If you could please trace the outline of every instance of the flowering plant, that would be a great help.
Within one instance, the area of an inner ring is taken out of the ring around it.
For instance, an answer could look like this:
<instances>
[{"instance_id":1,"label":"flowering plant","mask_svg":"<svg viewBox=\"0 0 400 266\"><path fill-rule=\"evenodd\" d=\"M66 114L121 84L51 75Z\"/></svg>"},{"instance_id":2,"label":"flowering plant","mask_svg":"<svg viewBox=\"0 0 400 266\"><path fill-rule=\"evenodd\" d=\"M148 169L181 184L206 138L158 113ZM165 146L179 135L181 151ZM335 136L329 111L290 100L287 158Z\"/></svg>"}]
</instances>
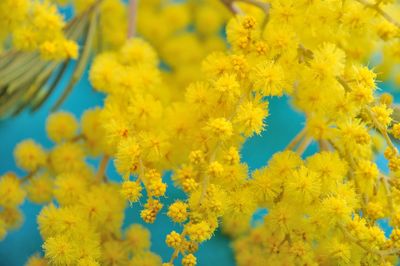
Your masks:
<instances>
[{"instance_id":1,"label":"flowering plant","mask_svg":"<svg viewBox=\"0 0 400 266\"><path fill-rule=\"evenodd\" d=\"M28 174L22 178L8 172L0 178L0 236L21 223L19 207L26 197L31 201L45 205L37 219L43 243L44 256L34 255L27 265L162 265L160 257L150 251L150 236L146 228L134 223L126 230L121 230L126 207L145 201L139 215L145 223L153 223L164 209L167 216L182 229L164 236L172 255L164 266L175 265L180 257L182 265L191 266L202 260L195 255L199 245L210 239L218 228L231 237L237 265L396 265L400 251L400 155L394 143L400 136L399 112L390 94L378 92L377 80L398 80L400 23L395 19L400 7L395 1L385 0L268 0L210 0L163 4L157 0L129 4L130 15L125 30L129 29L129 39L118 38L111 23L99 24L110 32L107 50L98 52L89 71L89 79L94 89L105 94L104 106L87 110L79 121L70 113L62 111L49 114L46 127L47 134L55 146L48 151L30 139L16 145L14 155L17 165ZM284 96L290 97L294 109L305 114L305 126L282 151L275 153L265 167L249 172L239 153L245 141L255 135L268 134L269 98ZM187 197L164 207L164 198L168 196L167 183L182 190ZM121 4L116 0L95 1L96 13L101 17ZM251 217L259 208L268 208L268 213L260 224L251 227ZM111 159L120 177L120 182L111 181L104 172ZM376 154L384 154L390 171L386 173L375 164ZM51 54L46 45L37 43L40 54L50 59L67 54ZM393 229L388 237L377 223L386 218ZM303 156L312 141L318 143L319 151L307 157ZM367 63L376 53L383 58L373 70ZM86 158L102 158L96 171ZM78 11L87 1L75 1ZM227 46L219 30L225 27ZM172 171L172 182L168 183L165 174Z\"/></svg>"}]
</instances>

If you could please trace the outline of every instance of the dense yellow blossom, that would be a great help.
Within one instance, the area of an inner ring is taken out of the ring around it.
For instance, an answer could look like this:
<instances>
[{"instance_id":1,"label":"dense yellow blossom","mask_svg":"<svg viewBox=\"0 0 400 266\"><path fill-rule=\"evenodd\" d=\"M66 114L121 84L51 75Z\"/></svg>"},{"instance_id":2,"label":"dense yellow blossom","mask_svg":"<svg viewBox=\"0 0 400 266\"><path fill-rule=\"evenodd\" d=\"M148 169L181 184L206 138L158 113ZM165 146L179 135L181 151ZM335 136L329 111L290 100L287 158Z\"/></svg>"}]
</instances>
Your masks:
<instances>
[{"instance_id":1,"label":"dense yellow blossom","mask_svg":"<svg viewBox=\"0 0 400 266\"><path fill-rule=\"evenodd\" d=\"M64 140L68 140L72 138L76 135L78 128L78 123L76 119L72 114L65 112L59 112L52 114L48 117L46 125L46 131L48 136L51 140L55 142L59 142Z\"/></svg>"},{"instance_id":2,"label":"dense yellow blossom","mask_svg":"<svg viewBox=\"0 0 400 266\"><path fill-rule=\"evenodd\" d=\"M210 239L219 227L232 238L237 265L395 265L399 252L400 157L390 135L399 139L398 109L389 95L378 95L378 79L390 77L400 60L398 48L399 26L393 15L398 6L394 1L342 1L275 0L267 1L191 1L167 4L157 0L140 2L137 8L139 37L125 36L127 23L112 28L127 15L120 1L104 0L101 5L100 28L107 37L102 43L107 50L96 56L88 77L95 90L105 94L104 106L86 111L78 122L70 113L60 112L48 116L46 132L55 145L47 152L31 140L22 141L15 149L16 164L28 174L20 179L10 172L0 178L0 238L22 222L19 208L26 196L33 202L47 204L38 217L39 230L43 238L44 258L32 257L29 264L45 262L51 265L161 265L161 258L150 250L150 234L145 227L130 223L126 230L122 229L125 208L134 204L140 206L140 216L144 223L154 223L159 215L166 215L179 228L165 235L165 244L172 249L172 257L162 265L171 266L180 258L183 266L193 266L202 260L194 255L200 245ZM14 45L24 50L38 50L47 59L77 56L77 47L62 35L64 23L51 4L18 0L18 12L13 19L6 15L0 22L13 36ZM282 96L289 98L293 107L305 115L304 126L285 149L275 153L265 165L251 172L239 153L246 140L255 134L267 134L268 117L276 112L268 110L270 98ZM173 185L185 191L185 198L166 204L163 197L169 197L166 172L172 172ZM375 155L383 152L382 141L387 145L384 155L388 162L387 175L375 164ZM119 183L110 180L105 169L111 159L120 177ZM382 51L383 60L375 70L366 64L376 51ZM261 208L268 208L268 214L255 226L251 216ZM393 229L389 238L378 225L380 219L388 219ZM73 3L80 14L95 2L77 0ZM318 151L307 156L303 155L313 141L318 145ZM85 160L90 157L100 158L96 169ZM219 32L226 23L227 49ZM32 25L23 27L26 16L33 16ZM228 23L228 10L234 13Z\"/></svg>"},{"instance_id":3,"label":"dense yellow blossom","mask_svg":"<svg viewBox=\"0 0 400 266\"><path fill-rule=\"evenodd\" d=\"M45 165L47 157L46 153L40 145L36 143L32 140L26 140L19 143L16 147L14 151L14 155L17 165L21 168L29 172L33 172L40 167Z\"/></svg>"}]
</instances>

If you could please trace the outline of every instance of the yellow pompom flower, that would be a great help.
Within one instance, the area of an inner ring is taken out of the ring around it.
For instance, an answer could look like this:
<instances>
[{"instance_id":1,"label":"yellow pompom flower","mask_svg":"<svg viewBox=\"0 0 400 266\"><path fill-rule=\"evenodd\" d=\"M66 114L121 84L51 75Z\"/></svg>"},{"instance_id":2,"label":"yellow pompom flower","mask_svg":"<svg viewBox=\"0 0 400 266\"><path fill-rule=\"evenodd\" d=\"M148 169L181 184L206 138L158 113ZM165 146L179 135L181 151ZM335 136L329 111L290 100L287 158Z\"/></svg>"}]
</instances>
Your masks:
<instances>
[{"instance_id":1,"label":"yellow pompom flower","mask_svg":"<svg viewBox=\"0 0 400 266\"><path fill-rule=\"evenodd\" d=\"M182 259L182 265L185 266L196 266L197 262L197 261L196 257L192 254L189 254L185 256Z\"/></svg>"},{"instance_id":2,"label":"yellow pompom flower","mask_svg":"<svg viewBox=\"0 0 400 266\"><path fill-rule=\"evenodd\" d=\"M121 69L120 64L116 60L116 55L113 53L103 53L95 58L89 73L89 79L93 87L97 90L101 92L111 92L112 86L116 81L116 77L115 75L119 69Z\"/></svg>"},{"instance_id":3,"label":"yellow pompom flower","mask_svg":"<svg viewBox=\"0 0 400 266\"><path fill-rule=\"evenodd\" d=\"M265 127L265 120L268 115L268 102L247 101L239 106L235 120L235 122L245 135L246 136L250 137L255 134L261 134Z\"/></svg>"},{"instance_id":4,"label":"yellow pompom flower","mask_svg":"<svg viewBox=\"0 0 400 266\"><path fill-rule=\"evenodd\" d=\"M86 145L85 146L89 152L89 154L94 156L98 155L102 153L110 153L110 148L107 143L106 134L105 130L103 126L103 121L101 115L101 111L98 107L94 109L90 109L85 111L81 118L82 133L86 141Z\"/></svg>"},{"instance_id":5,"label":"yellow pompom flower","mask_svg":"<svg viewBox=\"0 0 400 266\"><path fill-rule=\"evenodd\" d=\"M65 173L57 176L54 182L54 195L58 202L61 206L72 205L83 195L87 192L87 185L85 180L80 176L76 174L69 174Z\"/></svg>"},{"instance_id":6,"label":"yellow pompom flower","mask_svg":"<svg viewBox=\"0 0 400 266\"><path fill-rule=\"evenodd\" d=\"M397 124L394 124L391 130L391 132L396 139L400 139L400 123L395 123Z\"/></svg>"},{"instance_id":7,"label":"yellow pompom flower","mask_svg":"<svg viewBox=\"0 0 400 266\"><path fill-rule=\"evenodd\" d=\"M232 146L225 152L224 159L225 163L229 164L230 165L235 165L240 163L240 156L239 152L237 148Z\"/></svg>"},{"instance_id":8,"label":"yellow pompom flower","mask_svg":"<svg viewBox=\"0 0 400 266\"><path fill-rule=\"evenodd\" d=\"M188 210L187 212L188 207L189 206L185 203L181 201L177 201L170 205L167 214L174 222L178 222L179 223L183 222L187 219L188 215Z\"/></svg>"},{"instance_id":9,"label":"yellow pompom flower","mask_svg":"<svg viewBox=\"0 0 400 266\"><path fill-rule=\"evenodd\" d=\"M167 185L159 180L155 180L150 182L148 189L149 187L149 193L151 196L158 197L164 196L164 195L166 191Z\"/></svg>"},{"instance_id":10,"label":"yellow pompom flower","mask_svg":"<svg viewBox=\"0 0 400 266\"><path fill-rule=\"evenodd\" d=\"M157 266L161 265L162 261L160 257L156 254L150 251L145 251L143 252L135 253L133 257L131 259L128 265L140 265Z\"/></svg>"},{"instance_id":11,"label":"yellow pompom flower","mask_svg":"<svg viewBox=\"0 0 400 266\"><path fill-rule=\"evenodd\" d=\"M36 255L32 255L28 260L26 264L26 266L47 266L48 264L45 258L43 258L38 254L34 254Z\"/></svg>"},{"instance_id":12,"label":"yellow pompom flower","mask_svg":"<svg viewBox=\"0 0 400 266\"><path fill-rule=\"evenodd\" d=\"M153 210L147 209L145 209L140 212L140 216L143 220L144 222L149 223L154 223L157 214Z\"/></svg>"},{"instance_id":13,"label":"yellow pompom flower","mask_svg":"<svg viewBox=\"0 0 400 266\"><path fill-rule=\"evenodd\" d=\"M117 152L115 156L115 160L114 163L118 173L122 175L125 179L129 177L129 175L137 171L139 167L140 160L141 150L137 142L134 138L129 137L129 138L122 139L118 146Z\"/></svg>"},{"instance_id":14,"label":"yellow pompom flower","mask_svg":"<svg viewBox=\"0 0 400 266\"><path fill-rule=\"evenodd\" d=\"M14 157L18 166L24 170L28 172L33 172L40 167L45 165L46 163L47 156L45 152L41 146L33 141L34 140L29 139L21 142L15 147L14 152Z\"/></svg>"},{"instance_id":15,"label":"yellow pompom flower","mask_svg":"<svg viewBox=\"0 0 400 266\"><path fill-rule=\"evenodd\" d=\"M148 94L143 96L139 95L133 99L134 102L129 106L128 111L132 118L137 124L137 126L144 127L151 125L157 122L162 117L163 109L161 102L153 97L152 95Z\"/></svg>"},{"instance_id":16,"label":"yellow pompom flower","mask_svg":"<svg viewBox=\"0 0 400 266\"><path fill-rule=\"evenodd\" d=\"M45 256L52 264L57 265L72 265L76 263L78 249L67 237L62 235L57 236L48 238L43 245L43 248L45 252Z\"/></svg>"},{"instance_id":17,"label":"yellow pompom flower","mask_svg":"<svg viewBox=\"0 0 400 266\"><path fill-rule=\"evenodd\" d=\"M184 227L186 227L186 231L192 241L199 242L199 243L204 241L210 239L212 235L212 231L209 224L205 221L201 221L201 222L193 224L189 224Z\"/></svg>"},{"instance_id":18,"label":"yellow pompom flower","mask_svg":"<svg viewBox=\"0 0 400 266\"><path fill-rule=\"evenodd\" d=\"M209 120L205 128L206 131L209 132L215 137L223 141L227 140L232 136L233 132L232 123L226 119L224 118L215 118Z\"/></svg>"},{"instance_id":19,"label":"yellow pompom flower","mask_svg":"<svg viewBox=\"0 0 400 266\"><path fill-rule=\"evenodd\" d=\"M321 188L321 184L318 178L317 174L303 166L292 174L294 175L288 179L285 187L287 190L289 196L295 201L303 201L309 203L314 200L318 198Z\"/></svg>"},{"instance_id":20,"label":"yellow pompom flower","mask_svg":"<svg viewBox=\"0 0 400 266\"><path fill-rule=\"evenodd\" d=\"M175 231L172 231L171 233L166 236L166 240L165 241L168 247L174 248L175 249L179 248L183 240L180 234Z\"/></svg>"},{"instance_id":21,"label":"yellow pompom flower","mask_svg":"<svg viewBox=\"0 0 400 266\"><path fill-rule=\"evenodd\" d=\"M0 206L4 207L13 208L18 206L22 204L25 198L26 192L22 189L20 181L17 178L14 174L10 173L4 175L0 177Z\"/></svg>"},{"instance_id":22,"label":"yellow pompom flower","mask_svg":"<svg viewBox=\"0 0 400 266\"><path fill-rule=\"evenodd\" d=\"M214 161L209 164L207 168L207 174L214 178L218 178L222 176L224 172L224 169L222 164L217 161Z\"/></svg>"},{"instance_id":23,"label":"yellow pompom flower","mask_svg":"<svg viewBox=\"0 0 400 266\"><path fill-rule=\"evenodd\" d=\"M60 142L65 140L69 140L75 136L77 132L78 128L78 123L75 117L71 113L67 112L58 112L52 114L47 118L46 127L46 131L48 136L52 141L56 142Z\"/></svg>"},{"instance_id":24,"label":"yellow pompom flower","mask_svg":"<svg viewBox=\"0 0 400 266\"><path fill-rule=\"evenodd\" d=\"M322 202L322 207L321 211L327 216L325 217L330 217L329 222L334 224L335 223L344 222L350 219L350 214L352 213L352 209L348 206L348 204L345 199L342 198L337 196L326 197Z\"/></svg>"},{"instance_id":25,"label":"yellow pompom flower","mask_svg":"<svg viewBox=\"0 0 400 266\"><path fill-rule=\"evenodd\" d=\"M376 120L379 124L380 127L384 127L385 128L389 126L392 121L391 114L392 116L393 111L394 110L388 107L384 104L380 104L382 105L377 105L371 108L372 114Z\"/></svg>"},{"instance_id":26,"label":"yellow pompom flower","mask_svg":"<svg viewBox=\"0 0 400 266\"><path fill-rule=\"evenodd\" d=\"M338 261L338 264L346 264L350 263L350 258L351 258L350 254L351 254L350 246L345 242L341 241L337 239L334 239L331 243L329 247L330 253L330 255Z\"/></svg>"},{"instance_id":27,"label":"yellow pompom flower","mask_svg":"<svg viewBox=\"0 0 400 266\"><path fill-rule=\"evenodd\" d=\"M78 58L79 52L79 47L77 43L73 41L69 40L63 40L61 44L63 51L64 54L65 52L66 57L69 58L76 60Z\"/></svg>"},{"instance_id":28,"label":"yellow pompom flower","mask_svg":"<svg viewBox=\"0 0 400 266\"><path fill-rule=\"evenodd\" d=\"M140 198L142 195L141 193L142 187L140 184L140 183L132 181L127 180L122 183L121 191L121 195L126 199L131 202L137 202Z\"/></svg>"},{"instance_id":29,"label":"yellow pompom flower","mask_svg":"<svg viewBox=\"0 0 400 266\"><path fill-rule=\"evenodd\" d=\"M125 233L126 235L126 241L128 244L128 248L134 252L138 252L143 251L149 249L151 244L150 239L150 233L148 229L147 229L143 226L139 224L134 224L130 226L129 226Z\"/></svg>"},{"instance_id":30,"label":"yellow pompom flower","mask_svg":"<svg viewBox=\"0 0 400 266\"><path fill-rule=\"evenodd\" d=\"M236 99L240 96L240 86L236 79L236 75L225 73L227 74L224 74L215 81L213 85L214 85L214 89L221 95L221 100L229 102L231 102Z\"/></svg>"},{"instance_id":31,"label":"yellow pompom flower","mask_svg":"<svg viewBox=\"0 0 400 266\"><path fill-rule=\"evenodd\" d=\"M336 45L331 43L325 43L314 52L314 57L310 64L310 67L313 73L315 79L322 81L326 79L335 77L336 76L340 76L343 74L345 65L345 54L343 51L336 47Z\"/></svg>"},{"instance_id":32,"label":"yellow pompom flower","mask_svg":"<svg viewBox=\"0 0 400 266\"><path fill-rule=\"evenodd\" d=\"M129 260L129 253L127 248L123 245L121 245L120 241L114 240L109 240L105 242L104 242L102 246L103 246L101 258L101 263L104 265L110 265L114 264L119 265L127 265Z\"/></svg>"},{"instance_id":33,"label":"yellow pompom flower","mask_svg":"<svg viewBox=\"0 0 400 266\"><path fill-rule=\"evenodd\" d=\"M40 174L42 175L35 176L29 180L29 182L25 185L25 189L27 192L27 196L29 200L35 203L39 204L43 204L47 203L51 201L53 196L53 179L47 174Z\"/></svg>"},{"instance_id":34,"label":"yellow pompom flower","mask_svg":"<svg viewBox=\"0 0 400 266\"><path fill-rule=\"evenodd\" d=\"M81 170L84 165L84 151L80 144L76 143L69 142L65 142L58 145L51 151L50 156L50 162L53 169L57 174L65 172L72 172Z\"/></svg>"},{"instance_id":35,"label":"yellow pompom flower","mask_svg":"<svg viewBox=\"0 0 400 266\"><path fill-rule=\"evenodd\" d=\"M14 207L9 207L11 208L5 207L0 213L0 219L1 219L5 222L7 230L13 230L21 227L22 224L24 220L24 217L22 212L21 209Z\"/></svg>"},{"instance_id":36,"label":"yellow pompom flower","mask_svg":"<svg viewBox=\"0 0 400 266\"><path fill-rule=\"evenodd\" d=\"M134 38L129 40L122 46L120 50L119 56L121 63L129 65L142 65L144 64L156 67L158 63L157 53L154 50L148 43L143 40L139 38Z\"/></svg>"},{"instance_id":37,"label":"yellow pompom flower","mask_svg":"<svg viewBox=\"0 0 400 266\"><path fill-rule=\"evenodd\" d=\"M283 90L285 86L285 78L283 70L280 65L276 64L271 61L266 61L256 66L253 73L254 87L255 89L260 91L265 96L283 96Z\"/></svg>"}]
</instances>

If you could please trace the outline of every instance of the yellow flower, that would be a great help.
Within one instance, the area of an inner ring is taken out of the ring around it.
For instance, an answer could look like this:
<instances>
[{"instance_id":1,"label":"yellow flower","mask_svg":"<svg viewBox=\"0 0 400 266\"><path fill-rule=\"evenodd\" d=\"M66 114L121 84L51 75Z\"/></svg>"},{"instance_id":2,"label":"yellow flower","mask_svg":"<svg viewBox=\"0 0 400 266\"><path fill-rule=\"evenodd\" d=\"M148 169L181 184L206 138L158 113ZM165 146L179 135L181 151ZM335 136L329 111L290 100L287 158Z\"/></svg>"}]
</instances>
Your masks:
<instances>
[{"instance_id":1,"label":"yellow flower","mask_svg":"<svg viewBox=\"0 0 400 266\"><path fill-rule=\"evenodd\" d=\"M251 137L255 134L260 134L265 128L265 120L268 116L268 101L261 102L253 101L246 101L239 106L235 120L239 127L247 137Z\"/></svg>"},{"instance_id":2,"label":"yellow flower","mask_svg":"<svg viewBox=\"0 0 400 266\"><path fill-rule=\"evenodd\" d=\"M147 64L151 66L157 66L158 62L157 54L154 50L148 43L143 40L139 38L134 38L129 40L122 46L120 50L119 56L121 63L129 65L138 65Z\"/></svg>"},{"instance_id":3,"label":"yellow flower","mask_svg":"<svg viewBox=\"0 0 400 266\"><path fill-rule=\"evenodd\" d=\"M198 242L202 242L211 238L212 231L211 230L210 226L207 222L203 221L200 222L195 224L190 224L186 225L186 230L191 240Z\"/></svg>"},{"instance_id":4,"label":"yellow flower","mask_svg":"<svg viewBox=\"0 0 400 266\"><path fill-rule=\"evenodd\" d=\"M197 265L197 261L196 257L192 254L189 254L185 256L182 259L182 265L185 266L195 266Z\"/></svg>"},{"instance_id":5,"label":"yellow flower","mask_svg":"<svg viewBox=\"0 0 400 266\"><path fill-rule=\"evenodd\" d=\"M87 192L87 185L85 180L80 176L76 174L62 174L57 176L54 182L54 195L58 202L62 206L69 205L73 205L79 197Z\"/></svg>"},{"instance_id":6,"label":"yellow flower","mask_svg":"<svg viewBox=\"0 0 400 266\"><path fill-rule=\"evenodd\" d=\"M139 224L131 224L126 231L126 240L128 244L128 248L134 252L138 252L143 251L149 249L151 244L150 241L150 233L148 229L147 229L143 226Z\"/></svg>"},{"instance_id":7,"label":"yellow flower","mask_svg":"<svg viewBox=\"0 0 400 266\"><path fill-rule=\"evenodd\" d=\"M182 242L182 238L180 234L174 231L171 232L171 233L166 236L166 240L165 241L167 245L168 246L172 248L177 249L179 248Z\"/></svg>"},{"instance_id":8,"label":"yellow flower","mask_svg":"<svg viewBox=\"0 0 400 266\"><path fill-rule=\"evenodd\" d=\"M240 96L240 86L236 79L236 75L226 73L222 75L214 82L213 86L216 91L221 95L221 97L224 101L231 102L236 99Z\"/></svg>"},{"instance_id":9,"label":"yellow flower","mask_svg":"<svg viewBox=\"0 0 400 266\"><path fill-rule=\"evenodd\" d=\"M35 203L39 204L43 204L47 203L51 201L53 196L53 179L48 176L50 175L46 174L41 174L36 176L35 176L29 180L29 181L25 186L25 188L27 192L27 196L29 200Z\"/></svg>"},{"instance_id":10,"label":"yellow flower","mask_svg":"<svg viewBox=\"0 0 400 266\"><path fill-rule=\"evenodd\" d=\"M352 210L348 205L348 204L344 199L337 196L332 196L324 199L322 203L322 207L321 211L327 216L325 217L330 217L329 222L334 224L335 223L344 222L350 219L350 216L352 212Z\"/></svg>"},{"instance_id":11,"label":"yellow flower","mask_svg":"<svg viewBox=\"0 0 400 266\"><path fill-rule=\"evenodd\" d=\"M300 169L294 172L292 177L290 177L287 181L286 187L288 195L295 201L299 200L304 202L309 203L319 197L321 188L321 184L316 173L302 166Z\"/></svg>"},{"instance_id":12,"label":"yellow flower","mask_svg":"<svg viewBox=\"0 0 400 266\"><path fill-rule=\"evenodd\" d=\"M5 207L16 207L22 204L25 198L26 193L25 192L20 185L20 182L14 174L10 173L4 175L0 177L0 206Z\"/></svg>"},{"instance_id":13,"label":"yellow flower","mask_svg":"<svg viewBox=\"0 0 400 266\"><path fill-rule=\"evenodd\" d=\"M254 88L259 91L265 96L282 96L284 87L286 86L285 82L285 78L283 70L280 65L275 63L271 61L266 61L256 66L253 73L254 77L253 76L254 82Z\"/></svg>"},{"instance_id":14,"label":"yellow flower","mask_svg":"<svg viewBox=\"0 0 400 266\"><path fill-rule=\"evenodd\" d=\"M53 149L50 154L50 162L52 167L57 174L65 172L72 172L82 170L84 164L83 159L84 161L84 152L81 146L77 143L67 142L63 142L65 143L60 144Z\"/></svg>"},{"instance_id":15,"label":"yellow flower","mask_svg":"<svg viewBox=\"0 0 400 266\"><path fill-rule=\"evenodd\" d=\"M15 147L14 151L14 155L17 165L28 172L33 172L40 167L45 165L46 163L47 156L45 152L41 146L33 141L29 139L21 142Z\"/></svg>"},{"instance_id":16,"label":"yellow flower","mask_svg":"<svg viewBox=\"0 0 400 266\"><path fill-rule=\"evenodd\" d=\"M385 128L389 126L391 124L392 120L391 116L394 110L388 107L384 104L380 104L382 105L377 105L371 108L372 114L379 124L377 125L384 128Z\"/></svg>"},{"instance_id":17,"label":"yellow flower","mask_svg":"<svg viewBox=\"0 0 400 266\"><path fill-rule=\"evenodd\" d=\"M140 161L141 150L138 144L134 138L128 137L130 138L122 139L118 146L116 157L114 162L117 170L125 179L129 177L129 175L137 171L139 166Z\"/></svg>"},{"instance_id":18,"label":"yellow flower","mask_svg":"<svg viewBox=\"0 0 400 266\"><path fill-rule=\"evenodd\" d=\"M67 112L58 112L52 114L47 118L46 127L46 131L48 136L52 141L56 142L60 142L64 140L69 140L75 136L77 132L78 128L78 123L75 117L71 113Z\"/></svg>"},{"instance_id":19,"label":"yellow flower","mask_svg":"<svg viewBox=\"0 0 400 266\"><path fill-rule=\"evenodd\" d=\"M225 118L214 118L209 120L205 128L204 129L208 132L209 132L215 137L223 141L227 140L232 136L233 132L232 123Z\"/></svg>"},{"instance_id":20,"label":"yellow flower","mask_svg":"<svg viewBox=\"0 0 400 266\"><path fill-rule=\"evenodd\" d=\"M168 209L167 215L175 222L181 223L185 221L187 219L188 215L188 205L185 203L181 201L177 201L170 205L170 206Z\"/></svg>"},{"instance_id":21,"label":"yellow flower","mask_svg":"<svg viewBox=\"0 0 400 266\"><path fill-rule=\"evenodd\" d=\"M45 252L45 256L52 264L57 265L70 265L76 263L78 248L71 243L66 236L60 235L59 236L51 237L47 239L43 245L43 248Z\"/></svg>"},{"instance_id":22,"label":"yellow flower","mask_svg":"<svg viewBox=\"0 0 400 266\"><path fill-rule=\"evenodd\" d=\"M125 181L122 183L121 194L123 197L131 202L137 202L140 198L142 196L141 192L142 188L140 184L141 183L130 181Z\"/></svg>"},{"instance_id":23,"label":"yellow flower","mask_svg":"<svg viewBox=\"0 0 400 266\"><path fill-rule=\"evenodd\" d=\"M45 258L43 258L38 254L34 254L36 255L32 255L28 260L26 264L26 266L47 266L47 262Z\"/></svg>"}]
</instances>

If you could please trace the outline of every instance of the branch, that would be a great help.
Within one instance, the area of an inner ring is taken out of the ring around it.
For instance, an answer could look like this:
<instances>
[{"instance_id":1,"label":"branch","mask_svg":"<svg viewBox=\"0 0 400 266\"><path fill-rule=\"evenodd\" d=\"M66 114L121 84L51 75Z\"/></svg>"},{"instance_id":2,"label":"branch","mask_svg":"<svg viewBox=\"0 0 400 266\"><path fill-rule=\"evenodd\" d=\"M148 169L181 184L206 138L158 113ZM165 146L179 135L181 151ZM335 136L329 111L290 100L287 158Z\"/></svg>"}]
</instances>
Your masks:
<instances>
[{"instance_id":1,"label":"branch","mask_svg":"<svg viewBox=\"0 0 400 266\"><path fill-rule=\"evenodd\" d=\"M236 14L243 14L242 10L235 5L234 2L236 1L232 0L221 0L222 3L228 8L231 13Z\"/></svg>"},{"instance_id":2,"label":"branch","mask_svg":"<svg viewBox=\"0 0 400 266\"><path fill-rule=\"evenodd\" d=\"M129 0L128 9L128 38L131 38L135 36L136 32L137 11L138 5L138 0Z\"/></svg>"},{"instance_id":3,"label":"branch","mask_svg":"<svg viewBox=\"0 0 400 266\"><path fill-rule=\"evenodd\" d=\"M96 174L96 181L102 181L102 180L106 181L105 176L106 169L109 161L109 157L108 155L104 155L100 163L98 170Z\"/></svg>"},{"instance_id":4,"label":"branch","mask_svg":"<svg viewBox=\"0 0 400 266\"><path fill-rule=\"evenodd\" d=\"M364 0L355 0L366 7L374 10L379 14L386 20L390 23L394 25L398 28L400 29L400 23L397 21L382 9L377 5L375 4L369 3L368 1Z\"/></svg>"},{"instance_id":5,"label":"branch","mask_svg":"<svg viewBox=\"0 0 400 266\"><path fill-rule=\"evenodd\" d=\"M304 127L290 142L286 147L285 150L290 150L294 149L297 144L304 138L307 132L306 133L306 128Z\"/></svg>"}]
</instances>

